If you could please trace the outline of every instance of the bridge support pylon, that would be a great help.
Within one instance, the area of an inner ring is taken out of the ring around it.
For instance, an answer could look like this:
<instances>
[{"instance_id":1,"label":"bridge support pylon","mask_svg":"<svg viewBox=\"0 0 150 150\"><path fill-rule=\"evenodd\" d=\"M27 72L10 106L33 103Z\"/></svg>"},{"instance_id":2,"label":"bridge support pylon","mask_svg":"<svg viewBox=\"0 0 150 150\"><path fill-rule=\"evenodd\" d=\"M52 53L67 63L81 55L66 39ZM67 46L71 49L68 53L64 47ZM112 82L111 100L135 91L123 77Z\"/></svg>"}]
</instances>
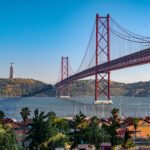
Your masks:
<instances>
[{"instance_id":1,"label":"bridge support pylon","mask_svg":"<svg viewBox=\"0 0 150 150\"><path fill-rule=\"evenodd\" d=\"M61 62L61 80L63 80L67 78L68 78L69 72L69 61L68 57L62 57ZM62 98L70 98L69 93L69 83L65 84L67 85L61 85L63 86L59 87L59 91L58 94L59 92L59 97Z\"/></svg>"},{"instance_id":2,"label":"bridge support pylon","mask_svg":"<svg viewBox=\"0 0 150 150\"><path fill-rule=\"evenodd\" d=\"M106 17L102 17L97 14L96 17L96 53L95 51L96 59L96 66L97 66L102 63L106 62L110 62L110 18L109 13ZM102 73L99 72L98 67L96 67L95 82L95 103L96 103L100 100L100 103L102 103L102 100L98 99L101 97L99 96L103 96L107 99L106 100L110 101L110 71Z\"/></svg>"}]
</instances>

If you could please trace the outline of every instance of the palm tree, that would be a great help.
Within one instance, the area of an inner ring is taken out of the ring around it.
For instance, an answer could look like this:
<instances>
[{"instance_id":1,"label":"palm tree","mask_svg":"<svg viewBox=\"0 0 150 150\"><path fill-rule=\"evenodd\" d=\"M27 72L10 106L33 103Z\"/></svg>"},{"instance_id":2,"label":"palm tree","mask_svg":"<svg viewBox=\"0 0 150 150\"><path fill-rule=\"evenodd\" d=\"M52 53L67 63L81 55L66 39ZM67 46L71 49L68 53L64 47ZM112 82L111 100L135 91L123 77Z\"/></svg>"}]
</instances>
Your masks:
<instances>
[{"instance_id":1,"label":"palm tree","mask_svg":"<svg viewBox=\"0 0 150 150\"><path fill-rule=\"evenodd\" d=\"M94 115L91 119L91 120L86 130L85 131L85 136L86 140L85 138L86 143L92 144L95 145L95 146L98 150L100 148L100 144L103 142L109 142L110 140L110 135L106 132L105 128L99 126L100 120L95 116Z\"/></svg>"},{"instance_id":2,"label":"palm tree","mask_svg":"<svg viewBox=\"0 0 150 150\"><path fill-rule=\"evenodd\" d=\"M58 146L64 146L65 141L67 137L66 136L66 135L60 132L56 132L53 136L49 137L46 141L41 144L41 148L47 150L45 149L49 150L53 150Z\"/></svg>"},{"instance_id":3,"label":"palm tree","mask_svg":"<svg viewBox=\"0 0 150 150\"><path fill-rule=\"evenodd\" d=\"M75 115L72 121L70 122L71 128L76 129L82 129L87 127L87 121L85 119L86 117L80 110L79 114Z\"/></svg>"},{"instance_id":4,"label":"palm tree","mask_svg":"<svg viewBox=\"0 0 150 150\"><path fill-rule=\"evenodd\" d=\"M86 117L80 110L79 114L75 115L73 119L74 120L71 120L69 125L70 125L71 130L72 128L72 132L70 134L70 140L72 143L72 148L74 148L79 144L85 143L85 131L88 126L88 124L86 120L85 119Z\"/></svg>"},{"instance_id":5,"label":"palm tree","mask_svg":"<svg viewBox=\"0 0 150 150\"><path fill-rule=\"evenodd\" d=\"M117 134L117 130L120 126L120 122L119 124L120 120L119 113L119 109L115 108L113 108L111 112L112 117L111 118L111 124L108 128L109 133L111 136L111 142L112 146L114 146L120 144L121 140L122 139L118 137Z\"/></svg>"},{"instance_id":6,"label":"palm tree","mask_svg":"<svg viewBox=\"0 0 150 150\"><path fill-rule=\"evenodd\" d=\"M46 119L46 114L45 116L44 112L40 112L40 114L37 108L34 112L34 116L32 120L31 127L28 134L27 139L28 140L30 141L30 149L38 149L36 150L40 149L40 145L45 141L46 138L47 140L47 136L45 135L49 134L47 132L47 127L45 119Z\"/></svg>"},{"instance_id":7,"label":"palm tree","mask_svg":"<svg viewBox=\"0 0 150 150\"><path fill-rule=\"evenodd\" d=\"M32 120L31 127L28 134L27 140L31 141L30 142L30 149L32 150L37 149L35 150L43 149L48 150L52 150L56 148L56 146L60 146L65 141L66 137L66 135L64 134L58 129L56 124L55 123L55 119L57 118L55 114L56 113L51 112L47 114L43 113L45 112L40 112L40 114L37 108L34 112L34 116Z\"/></svg>"},{"instance_id":8,"label":"palm tree","mask_svg":"<svg viewBox=\"0 0 150 150\"><path fill-rule=\"evenodd\" d=\"M30 111L28 107L23 107L21 110L20 114L21 114L23 121L22 128L23 132L22 139L22 146L25 147L26 131L26 125L27 127L26 122L27 120L30 115Z\"/></svg>"},{"instance_id":9,"label":"palm tree","mask_svg":"<svg viewBox=\"0 0 150 150\"><path fill-rule=\"evenodd\" d=\"M113 108L111 112L113 118L116 119L117 119L119 115L118 116L119 112L119 109L115 108Z\"/></svg>"},{"instance_id":10,"label":"palm tree","mask_svg":"<svg viewBox=\"0 0 150 150\"><path fill-rule=\"evenodd\" d=\"M139 119L140 118L133 118L133 124L135 132L135 139L136 137L136 132L138 127Z\"/></svg>"},{"instance_id":11,"label":"palm tree","mask_svg":"<svg viewBox=\"0 0 150 150\"><path fill-rule=\"evenodd\" d=\"M24 122L26 122L28 118L30 115L30 111L28 107L23 107L25 108L22 108L20 113Z\"/></svg>"}]
</instances>

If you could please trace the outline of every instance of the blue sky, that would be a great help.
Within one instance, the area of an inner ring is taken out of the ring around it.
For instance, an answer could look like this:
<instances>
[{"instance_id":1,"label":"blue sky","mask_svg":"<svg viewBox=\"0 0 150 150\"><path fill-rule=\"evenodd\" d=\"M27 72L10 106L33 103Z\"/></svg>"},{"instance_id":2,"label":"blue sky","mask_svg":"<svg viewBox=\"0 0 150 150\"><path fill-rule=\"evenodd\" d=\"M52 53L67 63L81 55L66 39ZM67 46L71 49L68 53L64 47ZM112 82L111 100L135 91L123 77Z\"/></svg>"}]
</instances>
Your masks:
<instances>
[{"instance_id":1,"label":"blue sky","mask_svg":"<svg viewBox=\"0 0 150 150\"><path fill-rule=\"evenodd\" d=\"M9 74L9 62L15 62L15 76L23 78L34 78L49 83L54 83L57 79L60 66L60 62L61 56L68 56L73 69L77 69L81 61L85 51L93 25L95 18L95 14L98 13L105 16L108 12L120 24L129 30L142 35L150 36L150 17L149 13L150 7L150 0L12 0L1 0L0 3L0 70L0 77L7 78ZM123 82L133 82L150 80L150 64L136 67L112 72L112 80Z\"/></svg>"}]
</instances>

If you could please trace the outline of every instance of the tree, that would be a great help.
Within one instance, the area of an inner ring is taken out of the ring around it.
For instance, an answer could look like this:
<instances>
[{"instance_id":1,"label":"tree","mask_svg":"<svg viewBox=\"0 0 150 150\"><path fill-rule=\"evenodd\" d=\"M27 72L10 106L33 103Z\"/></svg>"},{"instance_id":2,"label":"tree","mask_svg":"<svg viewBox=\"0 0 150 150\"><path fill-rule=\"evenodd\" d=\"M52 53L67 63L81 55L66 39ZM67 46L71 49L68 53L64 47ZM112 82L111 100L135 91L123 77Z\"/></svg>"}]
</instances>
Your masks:
<instances>
[{"instance_id":1,"label":"tree","mask_svg":"<svg viewBox=\"0 0 150 150\"><path fill-rule=\"evenodd\" d=\"M3 150L10 150L10 149L14 150L18 150L16 143L16 138L11 126L12 125L4 125L0 124L0 149Z\"/></svg>"},{"instance_id":2,"label":"tree","mask_svg":"<svg viewBox=\"0 0 150 150\"><path fill-rule=\"evenodd\" d=\"M4 112L0 110L0 123L2 123L3 118L4 120L5 114Z\"/></svg>"},{"instance_id":3,"label":"tree","mask_svg":"<svg viewBox=\"0 0 150 150\"><path fill-rule=\"evenodd\" d=\"M70 123L70 127L74 129L83 129L87 127L87 125L88 125L86 120L85 119L86 117L80 110L79 114L75 115L73 119Z\"/></svg>"},{"instance_id":4,"label":"tree","mask_svg":"<svg viewBox=\"0 0 150 150\"><path fill-rule=\"evenodd\" d=\"M33 117L31 125L30 125L31 127L28 134L27 139L28 140L30 141L30 149L32 150L36 149L38 150L40 149L40 145L46 140L48 136L47 125L45 120L46 118L46 114L45 116L44 112L40 112L40 114L37 108L34 112L34 117Z\"/></svg>"},{"instance_id":5,"label":"tree","mask_svg":"<svg viewBox=\"0 0 150 150\"><path fill-rule=\"evenodd\" d=\"M124 149L131 149L129 148L134 147L134 144L130 134L127 128L125 134L123 141L122 144L121 144Z\"/></svg>"},{"instance_id":6,"label":"tree","mask_svg":"<svg viewBox=\"0 0 150 150\"><path fill-rule=\"evenodd\" d=\"M57 129L61 132L67 134L69 134L70 130L69 125L69 121L63 118L55 117L53 122Z\"/></svg>"},{"instance_id":7,"label":"tree","mask_svg":"<svg viewBox=\"0 0 150 150\"><path fill-rule=\"evenodd\" d=\"M23 107L21 110L20 114L21 114L23 120L22 129L24 133L23 132L22 141L22 145L25 149L25 145L26 133L26 129L27 125L26 122L28 118L30 115L30 111L28 107Z\"/></svg>"},{"instance_id":8,"label":"tree","mask_svg":"<svg viewBox=\"0 0 150 150\"><path fill-rule=\"evenodd\" d=\"M37 108L34 112L34 116L32 120L31 127L28 134L29 134L27 138L30 142L30 147L28 147L32 150L37 150L41 149L48 150L54 150L56 147L57 146L63 145L66 139L66 135L60 131L59 130L57 127L57 125L55 123L56 116L55 113L51 112L47 114L43 113L45 112L40 112L40 114Z\"/></svg>"},{"instance_id":9,"label":"tree","mask_svg":"<svg viewBox=\"0 0 150 150\"><path fill-rule=\"evenodd\" d=\"M85 136L86 140L85 138L86 143L88 143L94 145L95 145L96 149L99 149L100 147L101 142L109 142L110 140L110 136L105 129L105 128L99 126L100 120L95 116L94 115L91 119L91 121L88 126L88 127L85 132Z\"/></svg>"},{"instance_id":10,"label":"tree","mask_svg":"<svg viewBox=\"0 0 150 150\"><path fill-rule=\"evenodd\" d=\"M47 120L47 125L49 132L48 138L43 142L42 146L45 150L47 148L49 150L56 150L54 149L58 146L64 146L66 141L68 141L68 136L67 138L68 130L69 130L68 125L66 121L67 120L61 119L63 118L58 118L54 112L49 112L47 115L48 119Z\"/></svg>"},{"instance_id":11,"label":"tree","mask_svg":"<svg viewBox=\"0 0 150 150\"><path fill-rule=\"evenodd\" d=\"M66 141L66 135L60 132L56 132L53 136L49 137L46 141L41 144L41 148L45 149L46 150L56 150L54 149L58 146L64 146L64 144Z\"/></svg>"},{"instance_id":12,"label":"tree","mask_svg":"<svg viewBox=\"0 0 150 150\"><path fill-rule=\"evenodd\" d=\"M86 117L80 110L79 114L75 115L73 119L73 120L70 121L70 127L72 131L70 134L70 140L72 143L72 148L76 147L78 144L86 143L85 138L85 130L88 126L88 124L86 120L85 119Z\"/></svg>"},{"instance_id":13,"label":"tree","mask_svg":"<svg viewBox=\"0 0 150 150\"><path fill-rule=\"evenodd\" d=\"M113 146L117 145L121 143L121 138L117 136L117 130L120 126L120 122L119 124L120 121L120 118L118 114L119 114L119 109L115 108L113 108L111 112L112 117L111 118L111 123L109 127L108 125L108 131L111 136L111 142L112 146Z\"/></svg>"},{"instance_id":14,"label":"tree","mask_svg":"<svg viewBox=\"0 0 150 150\"><path fill-rule=\"evenodd\" d=\"M133 124L135 132L135 137L136 139L136 134L139 122L139 118L133 118Z\"/></svg>"},{"instance_id":15,"label":"tree","mask_svg":"<svg viewBox=\"0 0 150 150\"><path fill-rule=\"evenodd\" d=\"M116 120L118 119L119 115L118 116L119 112L119 109L115 108L113 108L111 112L112 117Z\"/></svg>"},{"instance_id":16,"label":"tree","mask_svg":"<svg viewBox=\"0 0 150 150\"><path fill-rule=\"evenodd\" d=\"M28 107L23 107L25 108L22 108L20 113L24 122L26 122L26 121L30 115L30 111Z\"/></svg>"}]
</instances>

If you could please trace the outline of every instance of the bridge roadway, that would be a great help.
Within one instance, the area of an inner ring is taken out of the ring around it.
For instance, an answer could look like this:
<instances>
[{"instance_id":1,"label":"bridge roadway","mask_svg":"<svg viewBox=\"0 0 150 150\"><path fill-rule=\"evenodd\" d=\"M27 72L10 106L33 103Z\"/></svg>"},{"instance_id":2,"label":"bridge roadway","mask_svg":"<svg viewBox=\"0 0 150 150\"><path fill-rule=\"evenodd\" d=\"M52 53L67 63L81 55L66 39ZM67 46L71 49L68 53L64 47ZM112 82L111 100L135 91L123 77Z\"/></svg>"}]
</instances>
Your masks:
<instances>
[{"instance_id":1,"label":"bridge roadway","mask_svg":"<svg viewBox=\"0 0 150 150\"><path fill-rule=\"evenodd\" d=\"M146 49L144 49L144 50L127 55L110 61L99 65L80 72L73 75L61 81L56 84L56 87L60 87L65 84L72 82L72 81L80 79L91 76L96 74L96 69L98 66L98 73L104 73L110 71L121 69L129 67L131 67L148 63L150 62L150 48Z\"/></svg>"}]
</instances>

